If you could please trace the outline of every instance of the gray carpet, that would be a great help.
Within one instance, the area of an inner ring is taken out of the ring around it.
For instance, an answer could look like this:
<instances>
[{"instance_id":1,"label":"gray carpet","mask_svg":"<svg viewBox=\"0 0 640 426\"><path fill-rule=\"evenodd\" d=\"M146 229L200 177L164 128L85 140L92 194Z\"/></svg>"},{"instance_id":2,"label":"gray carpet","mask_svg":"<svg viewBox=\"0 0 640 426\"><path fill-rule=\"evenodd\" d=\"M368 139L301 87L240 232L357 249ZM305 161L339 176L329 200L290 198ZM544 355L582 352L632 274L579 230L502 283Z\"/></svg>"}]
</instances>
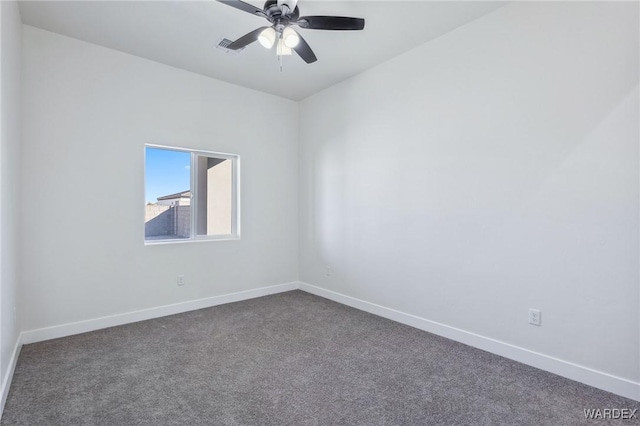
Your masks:
<instances>
[{"instance_id":1,"label":"gray carpet","mask_svg":"<svg viewBox=\"0 0 640 426\"><path fill-rule=\"evenodd\" d=\"M24 346L21 352L2 419L2 425L411 425L460 425L499 424L564 425L601 423L584 419L583 408L640 408L640 404L416 329L384 319L299 291L295 291ZM619 423L638 424L638 419Z\"/></svg>"}]
</instances>

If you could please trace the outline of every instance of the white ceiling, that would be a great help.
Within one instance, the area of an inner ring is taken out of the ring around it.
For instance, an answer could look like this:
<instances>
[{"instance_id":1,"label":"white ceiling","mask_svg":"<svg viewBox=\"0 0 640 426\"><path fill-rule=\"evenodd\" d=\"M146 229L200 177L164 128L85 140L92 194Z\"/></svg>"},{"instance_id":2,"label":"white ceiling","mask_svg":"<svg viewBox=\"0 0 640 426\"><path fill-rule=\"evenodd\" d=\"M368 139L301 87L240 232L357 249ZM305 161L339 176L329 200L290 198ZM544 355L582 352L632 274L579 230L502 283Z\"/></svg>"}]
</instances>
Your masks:
<instances>
[{"instance_id":1,"label":"white ceiling","mask_svg":"<svg viewBox=\"0 0 640 426\"><path fill-rule=\"evenodd\" d=\"M246 87L296 100L301 100L321 90L439 36L502 6L505 2L451 1L442 2L420 1L313 1L301 0L298 4L302 15L334 15L366 18L364 31L335 31L299 30L318 56L318 61L308 65L295 55L285 58L281 73L274 50L268 50L255 42L235 56L215 48L217 41L223 37L233 40L258 27L266 24L266 20L238 10L216 1L23 1L19 4L23 23ZM263 2L249 0L252 5L262 8Z\"/></svg>"}]
</instances>

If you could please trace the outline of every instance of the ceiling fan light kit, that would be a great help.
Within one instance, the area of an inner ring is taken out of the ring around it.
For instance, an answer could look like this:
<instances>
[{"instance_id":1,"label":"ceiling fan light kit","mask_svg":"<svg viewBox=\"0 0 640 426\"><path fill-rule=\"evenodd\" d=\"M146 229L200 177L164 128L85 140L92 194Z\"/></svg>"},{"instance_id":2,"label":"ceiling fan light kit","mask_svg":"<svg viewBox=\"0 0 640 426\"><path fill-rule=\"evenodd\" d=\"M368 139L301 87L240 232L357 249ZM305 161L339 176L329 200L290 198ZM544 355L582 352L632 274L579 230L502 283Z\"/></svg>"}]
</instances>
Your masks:
<instances>
[{"instance_id":1,"label":"ceiling fan light kit","mask_svg":"<svg viewBox=\"0 0 640 426\"><path fill-rule=\"evenodd\" d=\"M296 32L290 27L285 27L282 33L282 38L284 46L291 49L295 48L298 45L300 38Z\"/></svg>"},{"instance_id":2,"label":"ceiling fan light kit","mask_svg":"<svg viewBox=\"0 0 640 426\"><path fill-rule=\"evenodd\" d=\"M273 46L275 42L276 36L276 32L272 27L268 27L262 31L258 37L258 40L262 46L270 50Z\"/></svg>"},{"instance_id":3,"label":"ceiling fan light kit","mask_svg":"<svg viewBox=\"0 0 640 426\"><path fill-rule=\"evenodd\" d=\"M267 19L271 25L259 28L239 38L226 47L231 50L239 50L256 41L266 48L271 49L275 44L278 58L284 55L291 55L293 50L308 64L317 61L317 57L302 36L292 27L297 26L302 29L331 30L347 31L352 30L363 30L365 21L361 18L330 16L300 16L297 0L267 0L262 10L240 0L217 0L223 3L240 10Z\"/></svg>"},{"instance_id":4,"label":"ceiling fan light kit","mask_svg":"<svg viewBox=\"0 0 640 426\"><path fill-rule=\"evenodd\" d=\"M292 54L292 49L286 46L281 38L278 42L277 49L277 57L293 55Z\"/></svg>"}]
</instances>

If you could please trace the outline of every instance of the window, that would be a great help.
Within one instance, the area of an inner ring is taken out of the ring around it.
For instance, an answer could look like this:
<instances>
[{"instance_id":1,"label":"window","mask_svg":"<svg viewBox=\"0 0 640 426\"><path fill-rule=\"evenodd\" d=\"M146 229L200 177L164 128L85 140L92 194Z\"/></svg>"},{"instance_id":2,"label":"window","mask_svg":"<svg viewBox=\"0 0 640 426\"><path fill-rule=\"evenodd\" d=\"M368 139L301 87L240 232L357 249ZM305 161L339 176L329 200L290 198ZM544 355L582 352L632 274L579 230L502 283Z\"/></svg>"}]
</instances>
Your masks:
<instances>
[{"instance_id":1,"label":"window","mask_svg":"<svg viewBox=\"0 0 640 426\"><path fill-rule=\"evenodd\" d=\"M237 155L200 151L145 144L145 243L231 239L239 239L239 178L239 159Z\"/></svg>"}]
</instances>

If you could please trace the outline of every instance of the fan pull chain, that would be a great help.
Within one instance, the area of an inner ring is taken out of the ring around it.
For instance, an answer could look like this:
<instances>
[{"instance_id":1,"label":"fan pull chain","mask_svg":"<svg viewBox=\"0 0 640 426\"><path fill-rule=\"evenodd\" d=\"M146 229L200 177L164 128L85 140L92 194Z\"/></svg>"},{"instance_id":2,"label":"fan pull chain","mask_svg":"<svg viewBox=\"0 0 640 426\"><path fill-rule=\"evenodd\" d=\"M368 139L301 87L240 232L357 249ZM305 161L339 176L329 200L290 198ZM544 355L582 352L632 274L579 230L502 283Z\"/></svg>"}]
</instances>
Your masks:
<instances>
[{"instance_id":1,"label":"fan pull chain","mask_svg":"<svg viewBox=\"0 0 640 426\"><path fill-rule=\"evenodd\" d=\"M282 31L279 31L279 36L276 47L276 51L279 64L280 72L284 71L283 70L283 55L284 57L283 50L283 36Z\"/></svg>"}]
</instances>

